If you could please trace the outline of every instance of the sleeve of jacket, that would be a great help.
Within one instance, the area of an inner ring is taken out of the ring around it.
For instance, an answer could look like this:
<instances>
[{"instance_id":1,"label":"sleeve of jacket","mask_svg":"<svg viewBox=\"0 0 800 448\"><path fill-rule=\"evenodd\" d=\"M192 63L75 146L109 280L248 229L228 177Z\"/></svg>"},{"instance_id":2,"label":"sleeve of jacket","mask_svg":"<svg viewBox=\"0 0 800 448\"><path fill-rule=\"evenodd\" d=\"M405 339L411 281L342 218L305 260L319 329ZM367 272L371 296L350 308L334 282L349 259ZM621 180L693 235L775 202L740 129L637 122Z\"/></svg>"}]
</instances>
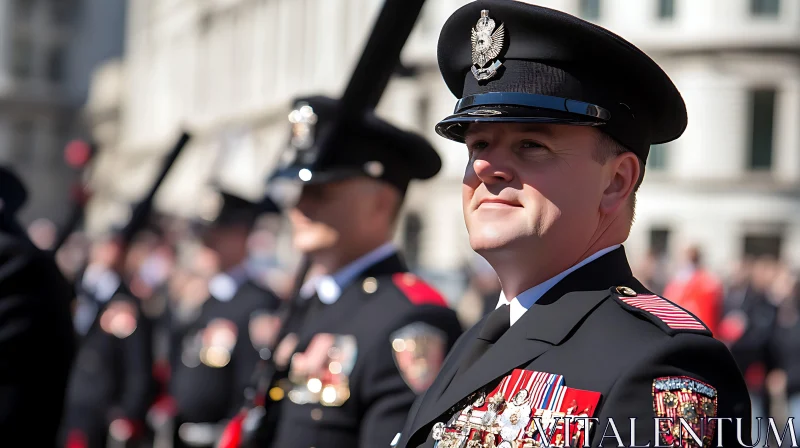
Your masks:
<instances>
[{"instance_id":1,"label":"sleeve of jacket","mask_svg":"<svg viewBox=\"0 0 800 448\"><path fill-rule=\"evenodd\" d=\"M412 380L409 372L404 372L394 353L393 340L398 331L413 328L421 324L437 334L437 338L428 342L430 344L441 344L441 347L430 347L429 352L442 354L437 358L429 360L437 363L440 368L448 351L460 334L461 329L454 312L446 308L421 306L396 321L383 336L381 342L375 345L367 355L368 359L365 380L361 382L366 400L359 445L361 448L388 447L396 435L401 432L415 400L426 391L417 386L413 389L409 384ZM437 369L431 377L438 373ZM438 334L442 339L439 343Z\"/></svg>"},{"instance_id":2,"label":"sleeve of jacket","mask_svg":"<svg viewBox=\"0 0 800 448\"><path fill-rule=\"evenodd\" d=\"M231 408L228 413L231 418L239 413L246 402L245 390L255 385L254 376L256 367L260 359L259 354L253 346L249 334L248 321L239 322L239 330L240 334L233 349L233 372L231 396L233 397L231 401Z\"/></svg>"},{"instance_id":3,"label":"sleeve of jacket","mask_svg":"<svg viewBox=\"0 0 800 448\"><path fill-rule=\"evenodd\" d=\"M742 442L750 445L751 412L749 396L742 376L727 348L719 341L708 336L689 333L680 333L670 337L666 337L617 379L608 396L604 397L591 439L591 446L598 446L601 442L608 446L617 446L620 442L625 446L667 446L674 442L676 446L696 446L691 438L680 443L667 434L685 423L693 428L699 437L708 437L707 446L741 446L737 439L740 433ZM691 433L683 429L683 438L692 437ZM676 425L666 420L655 420L659 418L671 419Z\"/></svg>"},{"instance_id":4,"label":"sleeve of jacket","mask_svg":"<svg viewBox=\"0 0 800 448\"><path fill-rule=\"evenodd\" d=\"M129 336L123 340L125 369L124 380L124 389L121 404L124 417L137 422L143 422L147 412L154 399L157 387L153 373L152 340L152 322L139 312L139 317L135 331Z\"/></svg>"},{"instance_id":5,"label":"sleeve of jacket","mask_svg":"<svg viewBox=\"0 0 800 448\"><path fill-rule=\"evenodd\" d=\"M24 431L32 420L36 420L38 434L54 431L60 421L68 374L75 352L75 342L69 306L73 296L71 287L51 259L28 243L0 234L0 361L0 432L7 438L19 431ZM48 403L41 403L42 396L47 396Z\"/></svg>"}]
</instances>

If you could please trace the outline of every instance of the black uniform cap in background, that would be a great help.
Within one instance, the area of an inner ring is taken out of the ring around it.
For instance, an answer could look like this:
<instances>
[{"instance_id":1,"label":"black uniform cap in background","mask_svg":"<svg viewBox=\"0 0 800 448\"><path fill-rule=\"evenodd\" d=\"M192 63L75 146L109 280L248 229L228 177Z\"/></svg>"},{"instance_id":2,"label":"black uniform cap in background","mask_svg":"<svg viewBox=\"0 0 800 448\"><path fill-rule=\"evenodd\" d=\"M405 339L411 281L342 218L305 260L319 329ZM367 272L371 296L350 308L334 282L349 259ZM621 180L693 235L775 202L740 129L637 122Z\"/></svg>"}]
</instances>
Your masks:
<instances>
[{"instance_id":1,"label":"black uniform cap in background","mask_svg":"<svg viewBox=\"0 0 800 448\"><path fill-rule=\"evenodd\" d=\"M10 168L0 165L0 213L14 216L27 200L27 191L22 182L19 178Z\"/></svg>"},{"instance_id":2,"label":"black uniform cap in background","mask_svg":"<svg viewBox=\"0 0 800 448\"><path fill-rule=\"evenodd\" d=\"M24 235L25 233L16 219L16 214L20 210L27 200L28 195L27 190L18 176L8 167L0 165L0 231L4 231L12 233L16 235Z\"/></svg>"},{"instance_id":3,"label":"black uniform cap in background","mask_svg":"<svg viewBox=\"0 0 800 448\"><path fill-rule=\"evenodd\" d=\"M651 58L627 41L603 28L562 12L513 0L478 0L458 9L445 23L438 42L438 61L441 73L451 92L460 99L453 114L440 122L436 128L439 135L461 142L470 122L536 122L596 126L646 161L650 145L676 140L686 128L687 116L684 101L670 78Z\"/></svg>"},{"instance_id":4,"label":"black uniform cap in background","mask_svg":"<svg viewBox=\"0 0 800 448\"><path fill-rule=\"evenodd\" d=\"M268 197L258 202L251 201L224 190L216 189L221 199L221 205L218 213L211 221L206 224L210 227L222 227L240 225L252 227L255 223L259 216L265 213L280 213L280 209Z\"/></svg>"},{"instance_id":5,"label":"black uniform cap in background","mask_svg":"<svg viewBox=\"0 0 800 448\"><path fill-rule=\"evenodd\" d=\"M437 174L441 167L441 159L430 143L424 138L414 133L402 130L379 118L371 110L360 117L349 117L334 141L322 149L316 143L317 139L325 130L326 126L332 126L339 109L339 101L328 97L314 96L295 100L294 109L289 115L291 130L290 141L280 160L278 168L271 179L294 179L307 183L327 183L357 176L364 176L385 181L404 194L411 179L428 179Z\"/></svg>"}]
</instances>

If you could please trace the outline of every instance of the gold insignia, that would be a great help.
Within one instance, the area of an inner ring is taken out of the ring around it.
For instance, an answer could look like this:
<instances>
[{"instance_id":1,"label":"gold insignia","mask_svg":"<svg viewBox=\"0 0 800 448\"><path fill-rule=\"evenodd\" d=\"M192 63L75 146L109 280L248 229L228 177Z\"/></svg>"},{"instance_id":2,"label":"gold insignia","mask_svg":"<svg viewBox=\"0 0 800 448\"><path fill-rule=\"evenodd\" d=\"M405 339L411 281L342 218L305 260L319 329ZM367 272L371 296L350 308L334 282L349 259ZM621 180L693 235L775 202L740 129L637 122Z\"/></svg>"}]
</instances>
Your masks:
<instances>
[{"instance_id":1,"label":"gold insignia","mask_svg":"<svg viewBox=\"0 0 800 448\"><path fill-rule=\"evenodd\" d=\"M231 358L231 353L236 343L238 330L236 326L232 321L225 319L213 319L202 332L202 347L199 354L200 360L205 365L215 368L221 368L227 366Z\"/></svg>"},{"instance_id":2,"label":"gold insignia","mask_svg":"<svg viewBox=\"0 0 800 448\"><path fill-rule=\"evenodd\" d=\"M703 447L710 447L715 433L716 421L707 419L717 417L717 390L707 384L692 378L682 377L663 377L655 379L653 383L653 404L656 417L670 419L659 421L661 437L660 444L665 446L688 447L697 447L694 435L703 440ZM694 436L683 426L680 419L693 430Z\"/></svg>"},{"instance_id":3,"label":"gold insignia","mask_svg":"<svg viewBox=\"0 0 800 448\"><path fill-rule=\"evenodd\" d=\"M349 335L318 334L312 340L305 352L301 353L296 353L292 356L289 377L291 388L287 397L296 404L320 403L324 406L341 406L350 398L349 377L354 367L357 355L356 337Z\"/></svg>"},{"instance_id":4,"label":"gold insignia","mask_svg":"<svg viewBox=\"0 0 800 448\"><path fill-rule=\"evenodd\" d=\"M399 371L407 385L416 393L422 393L430 386L441 368L447 349L447 339L444 332L426 323L417 322L406 326L394 332L390 337L392 344L394 358Z\"/></svg>"},{"instance_id":5,"label":"gold insignia","mask_svg":"<svg viewBox=\"0 0 800 448\"><path fill-rule=\"evenodd\" d=\"M674 393L670 392L665 392L663 399L665 406L669 408L675 408L678 404L678 399L676 395Z\"/></svg>"},{"instance_id":6,"label":"gold insignia","mask_svg":"<svg viewBox=\"0 0 800 448\"><path fill-rule=\"evenodd\" d=\"M100 326L103 331L116 337L122 339L129 337L136 329L138 325L137 317L138 313L136 307L128 301L119 300L111 302L101 316L100 321Z\"/></svg>"},{"instance_id":7,"label":"gold insignia","mask_svg":"<svg viewBox=\"0 0 800 448\"><path fill-rule=\"evenodd\" d=\"M270 399L275 402L281 401L284 398L285 394L284 390L280 387L276 386L270 389L268 393Z\"/></svg>"},{"instance_id":8,"label":"gold insignia","mask_svg":"<svg viewBox=\"0 0 800 448\"><path fill-rule=\"evenodd\" d=\"M363 291L368 294L371 294L377 291L378 285L377 279L373 277L369 277L363 281L362 286Z\"/></svg>"},{"instance_id":9,"label":"gold insignia","mask_svg":"<svg viewBox=\"0 0 800 448\"><path fill-rule=\"evenodd\" d=\"M471 36L472 52L472 72L476 79L481 81L490 79L495 76L502 63L495 59L490 66L485 68L486 64L497 57L503 49L505 32L503 23L495 30L495 21L489 17L489 10L481 10L481 16L476 25L472 30Z\"/></svg>"},{"instance_id":10,"label":"gold insignia","mask_svg":"<svg viewBox=\"0 0 800 448\"><path fill-rule=\"evenodd\" d=\"M633 289L625 286L619 286L615 288L618 294L627 296L632 297L636 296L637 294Z\"/></svg>"}]
</instances>

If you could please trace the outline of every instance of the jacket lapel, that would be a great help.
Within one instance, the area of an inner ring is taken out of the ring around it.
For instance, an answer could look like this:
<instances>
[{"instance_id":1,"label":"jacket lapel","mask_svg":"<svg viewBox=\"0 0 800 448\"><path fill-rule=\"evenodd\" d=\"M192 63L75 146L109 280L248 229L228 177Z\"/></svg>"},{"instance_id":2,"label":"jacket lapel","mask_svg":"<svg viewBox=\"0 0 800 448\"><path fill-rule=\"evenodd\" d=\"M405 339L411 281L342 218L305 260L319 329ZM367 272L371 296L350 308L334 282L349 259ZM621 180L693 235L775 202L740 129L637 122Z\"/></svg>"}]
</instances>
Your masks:
<instances>
[{"instance_id":1,"label":"jacket lapel","mask_svg":"<svg viewBox=\"0 0 800 448\"><path fill-rule=\"evenodd\" d=\"M363 292L362 287L363 281L370 277L379 277L393 274L399 272L407 272L405 264L397 252L384 259L370 266L350 283L344 287L339 298L333 305L322 305L324 309L305 321L302 326L301 337L299 338L298 351L305 349L315 334L330 331L326 329L333 324L340 328L341 323L355 317L363 301L373 296Z\"/></svg>"},{"instance_id":2,"label":"jacket lapel","mask_svg":"<svg viewBox=\"0 0 800 448\"><path fill-rule=\"evenodd\" d=\"M410 436L415 437L422 428L426 434L429 426L438 421L446 420L463 400L479 389L504 376L514 369L530 362L568 338L569 334L599 305L610 296L610 286L622 284L632 277L623 248L611 252L568 275L541 298L480 358L466 371L459 372L447 383L438 399L429 399L420 407L421 411L412 428ZM473 340L480 332L470 331ZM460 359L452 361L456 366Z\"/></svg>"}]
</instances>

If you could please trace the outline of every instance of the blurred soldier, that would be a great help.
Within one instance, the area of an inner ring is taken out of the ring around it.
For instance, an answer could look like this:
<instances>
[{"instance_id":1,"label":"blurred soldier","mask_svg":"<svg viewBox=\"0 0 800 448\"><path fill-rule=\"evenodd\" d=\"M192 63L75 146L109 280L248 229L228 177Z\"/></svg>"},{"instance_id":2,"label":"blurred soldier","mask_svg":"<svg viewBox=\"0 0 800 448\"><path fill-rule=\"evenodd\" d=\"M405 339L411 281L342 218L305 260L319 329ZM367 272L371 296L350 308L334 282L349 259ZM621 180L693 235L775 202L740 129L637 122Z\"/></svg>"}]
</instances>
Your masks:
<instances>
[{"instance_id":1,"label":"blurred soldier","mask_svg":"<svg viewBox=\"0 0 800 448\"><path fill-rule=\"evenodd\" d=\"M109 438L123 443L136 442L144 435L146 413L154 397L156 385L152 375L152 328L150 320L143 316L139 300L133 296L120 278L125 257L124 247L115 234L94 244L88 265L80 276L76 284L78 299L74 317L75 327L81 337L79 353L71 376L68 396L66 425L68 441L74 447L105 447Z\"/></svg>"},{"instance_id":2,"label":"blurred soldier","mask_svg":"<svg viewBox=\"0 0 800 448\"><path fill-rule=\"evenodd\" d=\"M250 338L250 322L277 309L280 301L275 294L254 282L248 268L247 242L257 218L262 212L277 213L277 206L268 209L227 192L220 192L222 206L215 220L202 230L202 238L205 244L216 253L221 273L213 277L208 285L209 298L202 303L194 320L185 321L183 328L177 320L172 339L171 372L169 391L177 406L174 427L174 443L176 447L189 446L200 447L213 445L227 420L236 415L244 403L244 390L250 383L259 355Z\"/></svg>"},{"instance_id":3,"label":"blurred soldier","mask_svg":"<svg viewBox=\"0 0 800 448\"><path fill-rule=\"evenodd\" d=\"M767 385L771 390L771 395L781 395L777 401L784 401L789 417L795 417L793 422L796 434L800 434L800 282L796 273L791 271L787 266L783 266L773 288L773 293L779 303L779 311L775 329L771 343L771 352L775 355L776 367L766 378Z\"/></svg>"},{"instance_id":4,"label":"blurred soldier","mask_svg":"<svg viewBox=\"0 0 800 448\"><path fill-rule=\"evenodd\" d=\"M58 429L61 422L69 369L75 353L75 336L70 319L70 303L74 296L70 286L58 270L52 258L35 247L27 238L16 220L15 214L25 202L27 193L19 179L7 168L0 166L0 361L0 446L56 447Z\"/></svg>"},{"instance_id":5,"label":"blurred soldier","mask_svg":"<svg viewBox=\"0 0 800 448\"><path fill-rule=\"evenodd\" d=\"M760 418L764 419L760 427L754 424L752 428L752 442L756 443L760 433L761 445L766 439L766 419L770 407L769 398L765 388L766 374L775 367L776 360L770 344L775 330L778 313L777 306L770 300L769 292L777 273L776 261L767 255L755 261L746 287L740 292L739 297L727 300L731 309L725 315L720 324L720 331L746 381L751 400L753 419Z\"/></svg>"},{"instance_id":6,"label":"blurred soldier","mask_svg":"<svg viewBox=\"0 0 800 448\"><path fill-rule=\"evenodd\" d=\"M667 285L664 291L664 297L683 307L691 312L707 326L713 335L717 335L719 322L721 318L723 303L723 287L719 279L701 266L701 253L698 247L693 246L687 250L683 267Z\"/></svg>"},{"instance_id":7,"label":"blurred soldier","mask_svg":"<svg viewBox=\"0 0 800 448\"><path fill-rule=\"evenodd\" d=\"M413 400L431 384L446 354L461 332L457 317L437 291L409 272L391 238L407 187L413 179L429 179L439 171L442 162L430 144L420 137L396 128L371 113L354 119L329 146L321 149L313 144L323 132L330 131L337 112L338 101L324 97L298 99L290 116L292 127L291 144L275 177L302 187L297 204L288 214L294 230L294 246L311 260L314 275L295 300L297 306L285 324L274 355L279 379L266 397L267 417L262 420L262 439L254 446L297 447L385 447L399 431ZM280 181L272 185L280 191Z\"/></svg>"}]
</instances>

